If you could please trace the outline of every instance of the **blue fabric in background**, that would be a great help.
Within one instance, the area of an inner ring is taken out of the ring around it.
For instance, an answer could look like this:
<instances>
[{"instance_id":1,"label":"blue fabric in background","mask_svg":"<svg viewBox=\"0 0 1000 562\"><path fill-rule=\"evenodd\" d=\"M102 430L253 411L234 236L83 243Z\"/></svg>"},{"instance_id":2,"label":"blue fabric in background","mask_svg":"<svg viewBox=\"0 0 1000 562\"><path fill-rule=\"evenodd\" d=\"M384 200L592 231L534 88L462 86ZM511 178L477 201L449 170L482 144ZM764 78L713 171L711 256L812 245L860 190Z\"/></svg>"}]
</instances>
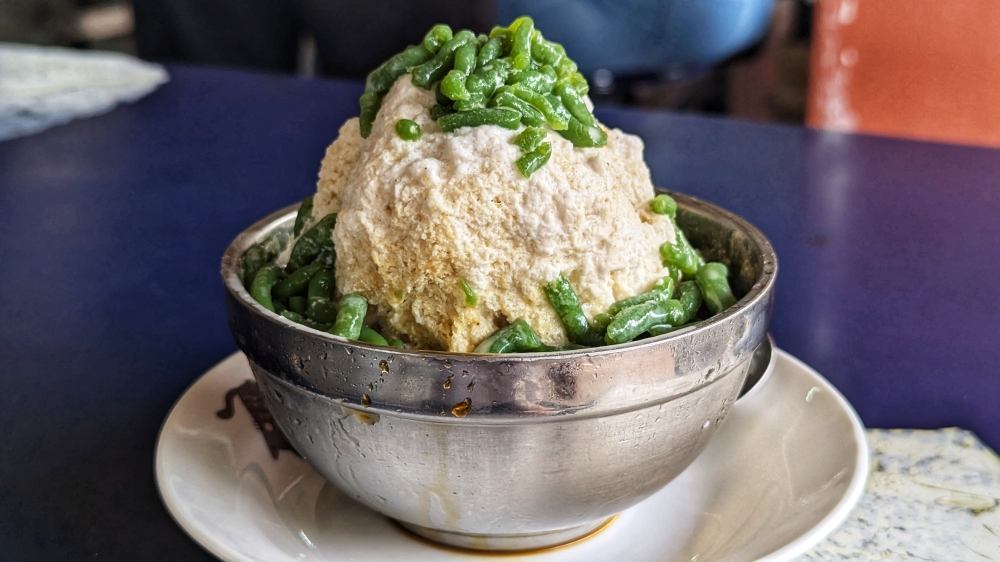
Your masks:
<instances>
[{"instance_id":1,"label":"blue fabric in background","mask_svg":"<svg viewBox=\"0 0 1000 562\"><path fill-rule=\"evenodd\" d=\"M598 69L607 69L620 74L662 71L676 66L707 67L751 46L763 36L769 25L775 0L497 0L498 25L507 25L518 16L529 14L548 39L562 43L583 72L588 75Z\"/></svg>"}]
</instances>

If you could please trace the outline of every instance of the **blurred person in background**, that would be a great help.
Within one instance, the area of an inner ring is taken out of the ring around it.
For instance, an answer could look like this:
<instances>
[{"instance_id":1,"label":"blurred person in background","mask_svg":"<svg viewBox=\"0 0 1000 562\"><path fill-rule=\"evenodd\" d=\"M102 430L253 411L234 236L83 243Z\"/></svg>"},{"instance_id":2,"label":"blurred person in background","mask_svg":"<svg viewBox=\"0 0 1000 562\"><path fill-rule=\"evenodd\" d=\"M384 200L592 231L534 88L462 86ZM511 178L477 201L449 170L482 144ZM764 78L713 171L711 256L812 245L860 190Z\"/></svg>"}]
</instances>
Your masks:
<instances>
[{"instance_id":1,"label":"blurred person in background","mask_svg":"<svg viewBox=\"0 0 1000 562\"><path fill-rule=\"evenodd\" d=\"M188 0L135 0L139 52L145 59L176 60L290 71L295 70L358 78L409 44L418 44L427 28L438 22L482 32L526 14L532 16L548 38L563 44L602 94L610 92L616 76L632 82L636 78L677 80L705 74L713 65L757 44L769 28L775 0L549 0L545 2L522 0L371 0Z\"/></svg>"},{"instance_id":2,"label":"blurred person in background","mask_svg":"<svg viewBox=\"0 0 1000 562\"><path fill-rule=\"evenodd\" d=\"M801 0L421 0L131 0L0 0L0 40L125 51L153 61L177 62L360 79L391 55L418 41L435 22L482 32L527 13L549 38L564 44L590 80L594 101L740 115L760 119L801 120L804 113L805 82L811 0ZM790 52L786 44L797 41L799 45Z\"/></svg>"},{"instance_id":3,"label":"blurred person in background","mask_svg":"<svg viewBox=\"0 0 1000 562\"><path fill-rule=\"evenodd\" d=\"M250 67L281 71L299 71L304 74L318 73L342 77L362 78L373 68L408 45L419 43L427 30L436 23L447 23L453 28L488 30L493 24L495 7L491 1L459 0L168 0L134 0L139 52L143 58L170 61L194 61L211 65Z\"/></svg>"},{"instance_id":4,"label":"blurred person in background","mask_svg":"<svg viewBox=\"0 0 1000 562\"><path fill-rule=\"evenodd\" d=\"M0 4L0 40L8 42L44 45L69 45L77 40L76 23L81 9L75 0L2 0Z\"/></svg>"},{"instance_id":5,"label":"blurred person in background","mask_svg":"<svg viewBox=\"0 0 1000 562\"><path fill-rule=\"evenodd\" d=\"M531 15L547 37L563 44L588 76L597 76L598 86L609 82L609 76L663 75L680 76L696 74L760 41L769 27L775 0L550 0L543 2L524 0L365 0L179 0L135 0L139 50L142 57L160 60L194 60L211 64L245 66L279 70L295 70L305 40L314 42L317 54L315 69L324 74L361 78L370 69L409 44L418 43L426 29L438 22L484 32L496 24L506 24L521 15Z\"/></svg>"},{"instance_id":6,"label":"blurred person in background","mask_svg":"<svg viewBox=\"0 0 1000 562\"><path fill-rule=\"evenodd\" d=\"M134 54L136 50L133 37L134 25L132 8L129 0L0 0L0 42L5 42L119 51Z\"/></svg>"}]
</instances>

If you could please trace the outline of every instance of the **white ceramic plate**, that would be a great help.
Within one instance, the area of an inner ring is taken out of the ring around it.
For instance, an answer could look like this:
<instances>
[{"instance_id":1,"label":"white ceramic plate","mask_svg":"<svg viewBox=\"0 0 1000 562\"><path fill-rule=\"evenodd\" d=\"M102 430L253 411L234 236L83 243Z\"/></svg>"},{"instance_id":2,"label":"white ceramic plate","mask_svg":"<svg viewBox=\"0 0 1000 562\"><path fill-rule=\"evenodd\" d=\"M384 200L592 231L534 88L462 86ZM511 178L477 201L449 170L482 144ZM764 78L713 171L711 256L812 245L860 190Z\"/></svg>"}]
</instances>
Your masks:
<instances>
[{"instance_id":1,"label":"white ceramic plate","mask_svg":"<svg viewBox=\"0 0 1000 562\"><path fill-rule=\"evenodd\" d=\"M791 560L822 539L844 520L863 492L868 470L868 455L862 424L849 404L824 378L792 356L778 350L774 373L735 406L708 447L688 469L660 492L626 511L597 534L569 546L516 556L533 562L603 560L708 562L712 561ZM156 477L163 501L177 522L199 543L223 560L280 562L423 561L472 560L491 556L441 548L407 535L387 519L341 494L291 451L283 450L274 459L246 407L236 398L233 418L223 420L215 414L223 408L226 393L253 378L244 355L235 353L202 376L181 397L162 426L155 458Z\"/></svg>"}]
</instances>

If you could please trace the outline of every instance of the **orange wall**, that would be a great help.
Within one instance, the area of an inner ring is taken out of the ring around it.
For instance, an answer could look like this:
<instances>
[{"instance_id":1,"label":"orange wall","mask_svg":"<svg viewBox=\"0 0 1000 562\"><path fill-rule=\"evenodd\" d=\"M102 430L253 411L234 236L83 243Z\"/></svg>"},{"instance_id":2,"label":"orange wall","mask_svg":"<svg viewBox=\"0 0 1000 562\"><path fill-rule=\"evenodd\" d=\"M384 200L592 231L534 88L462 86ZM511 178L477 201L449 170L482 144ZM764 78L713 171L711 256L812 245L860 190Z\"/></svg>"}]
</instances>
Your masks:
<instances>
[{"instance_id":1,"label":"orange wall","mask_svg":"<svg viewBox=\"0 0 1000 562\"><path fill-rule=\"evenodd\" d=\"M1000 0L819 0L815 16L807 123L814 127L1000 147Z\"/></svg>"}]
</instances>

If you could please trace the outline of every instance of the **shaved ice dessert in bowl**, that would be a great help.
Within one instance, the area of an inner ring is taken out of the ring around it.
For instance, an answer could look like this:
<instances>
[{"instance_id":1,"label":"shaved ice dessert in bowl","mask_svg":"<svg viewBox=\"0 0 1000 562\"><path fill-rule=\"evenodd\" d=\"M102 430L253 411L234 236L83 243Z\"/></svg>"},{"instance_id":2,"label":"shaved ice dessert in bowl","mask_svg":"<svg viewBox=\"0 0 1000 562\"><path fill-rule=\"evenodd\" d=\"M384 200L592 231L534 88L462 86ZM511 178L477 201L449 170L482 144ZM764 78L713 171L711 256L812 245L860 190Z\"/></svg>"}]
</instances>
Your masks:
<instances>
[{"instance_id":1,"label":"shaved ice dessert in bowl","mask_svg":"<svg viewBox=\"0 0 1000 562\"><path fill-rule=\"evenodd\" d=\"M317 191L297 208L284 209L246 229L228 248L222 263L231 330L247 357L271 411L296 451L346 494L425 538L464 548L511 551L551 546L580 538L668 483L698 455L734 403L756 348L766 336L777 260L764 235L740 218L694 198L654 190L639 138L601 124L593 115L585 80L559 45L547 41L528 18L483 35L434 26L420 45L408 48L371 72L360 102L360 116L344 123L321 163Z\"/></svg>"}]
</instances>

